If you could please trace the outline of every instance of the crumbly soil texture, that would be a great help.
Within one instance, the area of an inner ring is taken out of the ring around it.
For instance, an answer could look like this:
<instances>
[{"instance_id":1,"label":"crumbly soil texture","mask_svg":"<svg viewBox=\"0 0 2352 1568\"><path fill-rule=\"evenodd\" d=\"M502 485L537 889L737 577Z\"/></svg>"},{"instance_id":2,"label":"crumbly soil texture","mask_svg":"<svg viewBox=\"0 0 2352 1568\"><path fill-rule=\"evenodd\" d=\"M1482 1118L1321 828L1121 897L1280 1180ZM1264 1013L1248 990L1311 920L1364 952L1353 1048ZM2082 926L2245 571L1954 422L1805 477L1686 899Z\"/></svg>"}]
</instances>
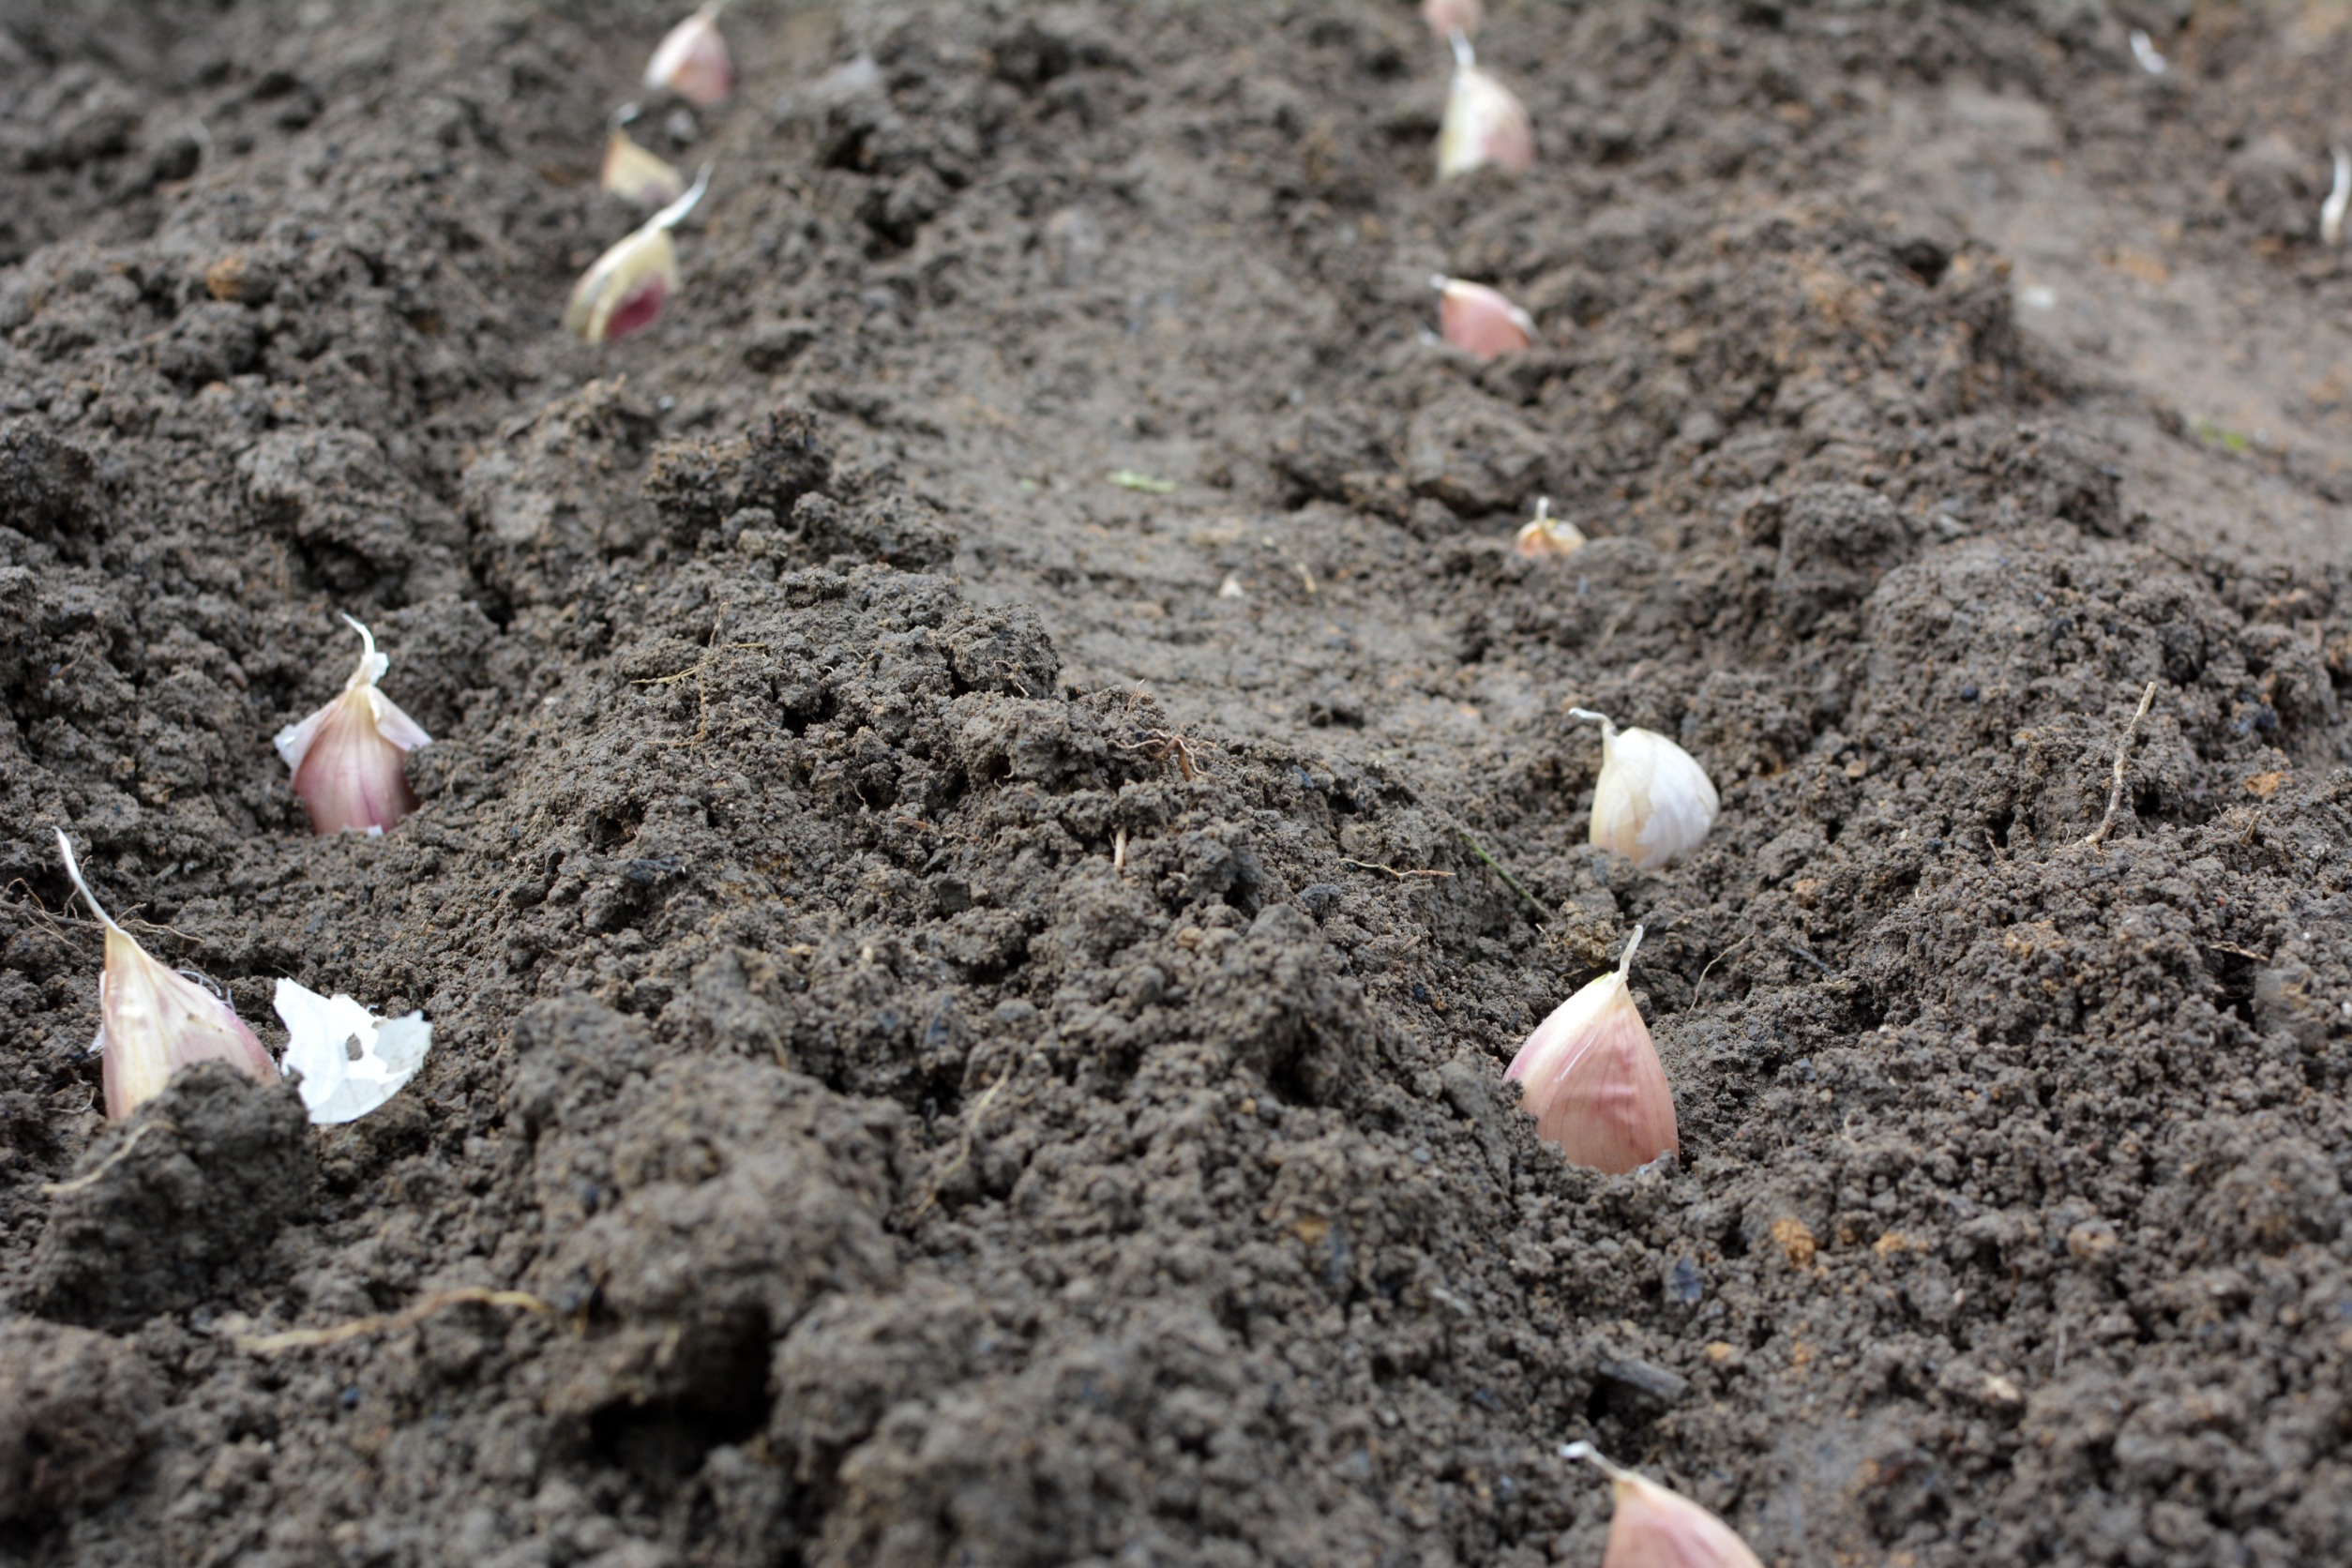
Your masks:
<instances>
[{"instance_id":1,"label":"crumbly soil texture","mask_svg":"<svg viewBox=\"0 0 2352 1568\"><path fill-rule=\"evenodd\" d=\"M650 103L637 135L712 184L677 237L683 286L653 330L596 349L558 331L571 280L639 217L594 179L607 118L678 8L597 0L13 3L0 10L0 1557L13 1563L521 1568L1598 1562L1608 1489L1557 1452L1582 1438L1720 1512L1771 1564L2311 1564L2352 1558L2352 253L2316 238L2352 67L2352 19L2335 6L1489 4L1480 57L1531 107L1538 167L1436 183L1431 151L1450 62L1403 0L731 7L741 96L719 112ZM422 1075L361 1122L313 1128L292 1090L203 1066L110 1126L92 1054L100 942L53 850L57 827L150 951L215 983L272 1046L277 977L433 1021ZM1675 1088L1681 1157L1604 1178L1538 1140L1501 1069L1535 1020L1606 966L1639 923L1634 989ZM270 737L338 691L358 651L338 612L366 620L393 660L384 689L436 737L410 760L421 808L383 837L311 837ZM1721 786L1722 820L1686 860L1646 872L1585 842L1601 746L1572 705L1674 735ZM1431 338L1436 272L1498 284L1536 317L1536 346L1482 366ZM1568 559L1521 559L1511 535L1541 496L1592 537Z\"/></svg>"}]
</instances>

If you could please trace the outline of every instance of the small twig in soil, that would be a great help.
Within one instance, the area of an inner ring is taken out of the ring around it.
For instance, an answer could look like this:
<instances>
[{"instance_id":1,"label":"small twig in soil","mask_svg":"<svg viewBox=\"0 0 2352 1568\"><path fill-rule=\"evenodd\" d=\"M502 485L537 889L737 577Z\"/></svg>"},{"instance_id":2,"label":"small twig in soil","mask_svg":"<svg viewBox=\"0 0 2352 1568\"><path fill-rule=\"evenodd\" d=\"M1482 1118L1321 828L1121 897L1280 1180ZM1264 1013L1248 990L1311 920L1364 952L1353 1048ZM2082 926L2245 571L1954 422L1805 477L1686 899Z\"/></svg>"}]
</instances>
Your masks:
<instances>
[{"instance_id":1,"label":"small twig in soil","mask_svg":"<svg viewBox=\"0 0 2352 1568\"><path fill-rule=\"evenodd\" d=\"M46 925L53 934L63 935L68 930L104 930L100 923L49 911L38 896L23 879L18 878L8 883L7 892L21 890L32 905L35 918ZM136 912L143 905L127 907L116 922L122 928L141 934L155 933L167 934L191 946L204 946L204 940L173 927L141 919Z\"/></svg>"},{"instance_id":2,"label":"small twig in soil","mask_svg":"<svg viewBox=\"0 0 2352 1568\"><path fill-rule=\"evenodd\" d=\"M2103 843L2116 819L2123 799L2128 756L2138 727L2149 710L2159 684L2152 681L2147 686L2136 709L2125 729L2115 756L2111 791L2104 813L2099 824L2084 841L2087 846L2095 847Z\"/></svg>"},{"instance_id":3,"label":"small twig in soil","mask_svg":"<svg viewBox=\"0 0 2352 1568\"><path fill-rule=\"evenodd\" d=\"M237 1349L264 1356L286 1349L328 1347L372 1334L404 1329L451 1306L469 1304L516 1307L549 1315L555 1311L551 1304L530 1292L473 1287L435 1291L395 1314L364 1317L325 1328L287 1331L271 1334L233 1336Z\"/></svg>"},{"instance_id":4,"label":"small twig in soil","mask_svg":"<svg viewBox=\"0 0 2352 1568\"><path fill-rule=\"evenodd\" d=\"M1694 987L1693 1000L1695 1004L1707 978L1715 965L1747 944L1755 935L1751 932L1716 955L1703 969Z\"/></svg>"},{"instance_id":5,"label":"small twig in soil","mask_svg":"<svg viewBox=\"0 0 2352 1568\"><path fill-rule=\"evenodd\" d=\"M1517 880L1466 830L1457 826L1455 830L1466 845L1476 856L1497 873L1511 889L1536 911L1540 924L1549 920L1550 912Z\"/></svg>"},{"instance_id":6,"label":"small twig in soil","mask_svg":"<svg viewBox=\"0 0 2352 1568\"><path fill-rule=\"evenodd\" d=\"M1832 975L1833 972L1823 960L1798 943L1784 938L1778 940L1780 945L1790 954L1814 967L1826 976Z\"/></svg>"},{"instance_id":7,"label":"small twig in soil","mask_svg":"<svg viewBox=\"0 0 2352 1568\"><path fill-rule=\"evenodd\" d=\"M42 1184L38 1189L43 1195L54 1198L66 1196L91 1187L128 1157L149 1131L159 1126L176 1131L176 1124L167 1120L160 1119L147 1123L133 1130L121 1145L94 1168L81 1176L62 1183Z\"/></svg>"},{"instance_id":8,"label":"small twig in soil","mask_svg":"<svg viewBox=\"0 0 2352 1568\"><path fill-rule=\"evenodd\" d=\"M1141 755L1153 761L1174 761L1184 779L1191 782L1202 770L1200 752L1211 748L1208 743L1197 741L1175 729L1156 729L1143 733L1136 742L1113 742L1120 750Z\"/></svg>"},{"instance_id":9,"label":"small twig in soil","mask_svg":"<svg viewBox=\"0 0 2352 1568\"><path fill-rule=\"evenodd\" d=\"M998 1093L1017 1072L1020 1064L1018 1061L1009 1066L972 1107L966 1117L966 1125L957 1155L936 1175L923 1202L909 1217L910 1221L918 1218L935 1205L947 1179L958 1172L969 1160L980 1119Z\"/></svg>"},{"instance_id":10,"label":"small twig in soil","mask_svg":"<svg viewBox=\"0 0 2352 1568\"><path fill-rule=\"evenodd\" d=\"M1452 872L1440 869L1412 868L1402 869L1385 865L1343 858L1341 864L1359 868L1385 873L1400 882L1415 878L1444 879L1451 878Z\"/></svg>"}]
</instances>

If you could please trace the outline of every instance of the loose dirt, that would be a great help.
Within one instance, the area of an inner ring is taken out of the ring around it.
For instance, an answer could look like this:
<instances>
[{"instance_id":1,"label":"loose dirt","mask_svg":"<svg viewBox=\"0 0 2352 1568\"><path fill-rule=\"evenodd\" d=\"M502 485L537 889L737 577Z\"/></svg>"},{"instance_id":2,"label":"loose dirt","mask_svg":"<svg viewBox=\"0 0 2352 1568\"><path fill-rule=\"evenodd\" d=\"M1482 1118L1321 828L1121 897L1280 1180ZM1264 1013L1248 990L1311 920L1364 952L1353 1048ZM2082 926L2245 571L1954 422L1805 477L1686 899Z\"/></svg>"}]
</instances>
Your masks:
<instances>
[{"instance_id":1,"label":"loose dirt","mask_svg":"<svg viewBox=\"0 0 2352 1568\"><path fill-rule=\"evenodd\" d=\"M1771 1563L2318 1563L2352 1553L2352 254L2314 238L2352 63L2352 17L2334 6L1493 6L1481 57L1531 105L1543 158L1527 178L1431 179L1447 60L1403 3L735 6L724 17L746 90L726 112L640 122L664 155L716 173L680 240L685 293L653 332L596 351L555 330L571 279L637 219L593 185L603 128L671 12L623 4L0 7L0 1555L25 1564L697 1565L1597 1562L1607 1492L1555 1452L1586 1438L1722 1512ZM376 1116L313 1130L291 1093L200 1069L121 1128L102 1123L91 1043L99 948L53 851L65 826L113 911L264 1025L279 975L435 1021L425 1072ZM1612 1179L1565 1168L1500 1079L1518 1041L1641 924L1635 988L1677 1090L1684 1159ZM339 689L354 652L338 611L369 621L393 661L384 689L438 738L411 763L423 808L383 838L311 838L269 736ZM1576 705L1676 735L1722 787L1723 821L1688 862L1645 874L1584 844L1599 745ZM1428 339L1435 271L1497 283L1537 316L1540 346L1482 368ZM1509 550L1540 495L1594 539L1563 562ZM2118 743L2149 682L2115 822L2096 845Z\"/></svg>"}]
</instances>

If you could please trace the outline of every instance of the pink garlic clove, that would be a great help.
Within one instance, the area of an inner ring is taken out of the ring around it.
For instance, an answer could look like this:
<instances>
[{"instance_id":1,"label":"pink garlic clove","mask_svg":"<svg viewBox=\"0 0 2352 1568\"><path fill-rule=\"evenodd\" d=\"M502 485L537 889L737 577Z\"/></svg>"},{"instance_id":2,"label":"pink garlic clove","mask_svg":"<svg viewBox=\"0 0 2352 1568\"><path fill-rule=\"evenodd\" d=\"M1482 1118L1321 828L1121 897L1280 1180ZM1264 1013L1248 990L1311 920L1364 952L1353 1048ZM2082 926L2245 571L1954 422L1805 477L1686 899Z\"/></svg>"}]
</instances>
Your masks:
<instances>
[{"instance_id":1,"label":"pink garlic clove","mask_svg":"<svg viewBox=\"0 0 2352 1568\"><path fill-rule=\"evenodd\" d=\"M1440 179L1451 178L1488 164L1512 173L1523 173L1533 165L1535 151L1531 121L1519 98L1477 66L1466 37L1457 30L1452 37L1457 63L1441 122L1438 148L1438 170Z\"/></svg>"},{"instance_id":2,"label":"pink garlic clove","mask_svg":"<svg viewBox=\"0 0 2352 1568\"><path fill-rule=\"evenodd\" d=\"M710 107L725 102L733 93L733 73L729 53L716 23L724 0L713 0L673 27L657 47L647 67L644 82L649 90L672 92L697 107Z\"/></svg>"},{"instance_id":3,"label":"pink garlic clove","mask_svg":"<svg viewBox=\"0 0 2352 1568\"><path fill-rule=\"evenodd\" d=\"M1433 34L1443 40L1457 32L1468 38L1474 38L1484 18L1480 0L1422 0L1421 16Z\"/></svg>"},{"instance_id":4,"label":"pink garlic clove","mask_svg":"<svg viewBox=\"0 0 2352 1568\"><path fill-rule=\"evenodd\" d=\"M376 687L390 662L376 648L369 629L347 615L343 618L363 639L363 654L342 694L278 735L274 744L293 774L293 785L321 837L351 829L379 835L415 808L418 802L405 776L405 753L430 743L430 737Z\"/></svg>"},{"instance_id":5,"label":"pink garlic clove","mask_svg":"<svg viewBox=\"0 0 2352 1568\"><path fill-rule=\"evenodd\" d=\"M680 278L675 247L669 231L693 209L707 188L711 166L705 164L693 186L596 259L576 285L563 316L565 328L591 344L601 344L649 326L657 319L679 286Z\"/></svg>"},{"instance_id":6,"label":"pink garlic clove","mask_svg":"<svg viewBox=\"0 0 2352 1568\"><path fill-rule=\"evenodd\" d=\"M1603 1470L1612 1484L1613 1514L1602 1568L1763 1568L1757 1556L1723 1520L1696 1503L1603 1457L1590 1443L1578 1442L1561 1446L1561 1456L1587 1460Z\"/></svg>"},{"instance_id":7,"label":"pink garlic clove","mask_svg":"<svg viewBox=\"0 0 2352 1568\"><path fill-rule=\"evenodd\" d=\"M1537 1117L1537 1135L1560 1147L1572 1163L1612 1175L1635 1169L1666 1153L1679 1153L1679 1138L1671 1093L1649 1032L1630 994L1625 975L1643 931L1636 926L1616 970L1586 985L1537 1026L1505 1072L1505 1079L1522 1083L1522 1108Z\"/></svg>"},{"instance_id":8,"label":"pink garlic clove","mask_svg":"<svg viewBox=\"0 0 2352 1568\"><path fill-rule=\"evenodd\" d=\"M1438 275L1430 282L1440 295L1440 333L1446 342L1464 349L1484 362L1531 346L1537 331L1532 318L1491 287Z\"/></svg>"},{"instance_id":9,"label":"pink garlic clove","mask_svg":"<svg viewBox=\"0 0 2352 1568\"><path fill-rule=\"evenodd\" d=\"M155 960L105 912L82 876L69 841L60 830L57 838L70 881L105 927L105 948L99 988L100 1021L95 1044L101 1053L105 1108L109 1120L125 1120L142 1104L160 1093L175 1069L204 1061L225 1060L260 1082L276 1082L279 1075L264 1047L228 1004L200 984Z\"/></svg>"}]
</instances>

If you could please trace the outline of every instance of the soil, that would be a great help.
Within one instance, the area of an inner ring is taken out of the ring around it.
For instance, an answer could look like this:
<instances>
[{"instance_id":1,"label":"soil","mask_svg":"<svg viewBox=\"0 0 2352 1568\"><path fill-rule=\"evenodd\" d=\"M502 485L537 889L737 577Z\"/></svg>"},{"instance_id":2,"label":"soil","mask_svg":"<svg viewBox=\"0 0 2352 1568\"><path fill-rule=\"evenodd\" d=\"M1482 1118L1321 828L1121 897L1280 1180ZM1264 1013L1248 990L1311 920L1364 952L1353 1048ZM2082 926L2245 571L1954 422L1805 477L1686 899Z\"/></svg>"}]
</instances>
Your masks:
<instances>
[{"instance_id":1,"label":"soil","mask_svg":"<svg viewBox=\"0 0 2352 1568\"><path fill-rule=\"evenodd\" d=\"M1542 157L1527 177L1431 178L1447 60L1402 0L730 8L740 100L640 122L664 155L716 173L679 241L685 287L654 331L596 350L556 330L570 280L637 219L593 185L604 123L672 13L640 4L8 3L0 17L0 1556L29 1565L1531 1564L1598 1561L1608 1493L1556 1453L1581 1437L1717 1509L1772 1563L2306 1564L2352 1553L2352 252L2314 237L2352 60L2352 19L2331 5L1493 6L1481 57L1530 100ZM424 1073L374 1116L312 1129L291 1091L199 1068L119 1128L98 1108L96 930L68 899L54 827L158 957L210 976L267 1038L278 976L433 1019ZM1677 1092L1683 1158L1602 1178L1537 1140L1500 1069L1532 1026L1642 923L1634 987ZM383 837L312 838L269 737L338 690L356 653L338 611L369 621L393 661L384 689L437 738L411 760L422 808ZM1689 860L1644 873L1585 844L1599 744L1575 705L1677 736L1721 786L1723 820ZM1539 346L1483 367L1430 340L1432 271L1497 283L1538 318ZM1509 541L1540 495L1594 538L1568 560L1523 561Z\"/></svg>"}]
</instances>

